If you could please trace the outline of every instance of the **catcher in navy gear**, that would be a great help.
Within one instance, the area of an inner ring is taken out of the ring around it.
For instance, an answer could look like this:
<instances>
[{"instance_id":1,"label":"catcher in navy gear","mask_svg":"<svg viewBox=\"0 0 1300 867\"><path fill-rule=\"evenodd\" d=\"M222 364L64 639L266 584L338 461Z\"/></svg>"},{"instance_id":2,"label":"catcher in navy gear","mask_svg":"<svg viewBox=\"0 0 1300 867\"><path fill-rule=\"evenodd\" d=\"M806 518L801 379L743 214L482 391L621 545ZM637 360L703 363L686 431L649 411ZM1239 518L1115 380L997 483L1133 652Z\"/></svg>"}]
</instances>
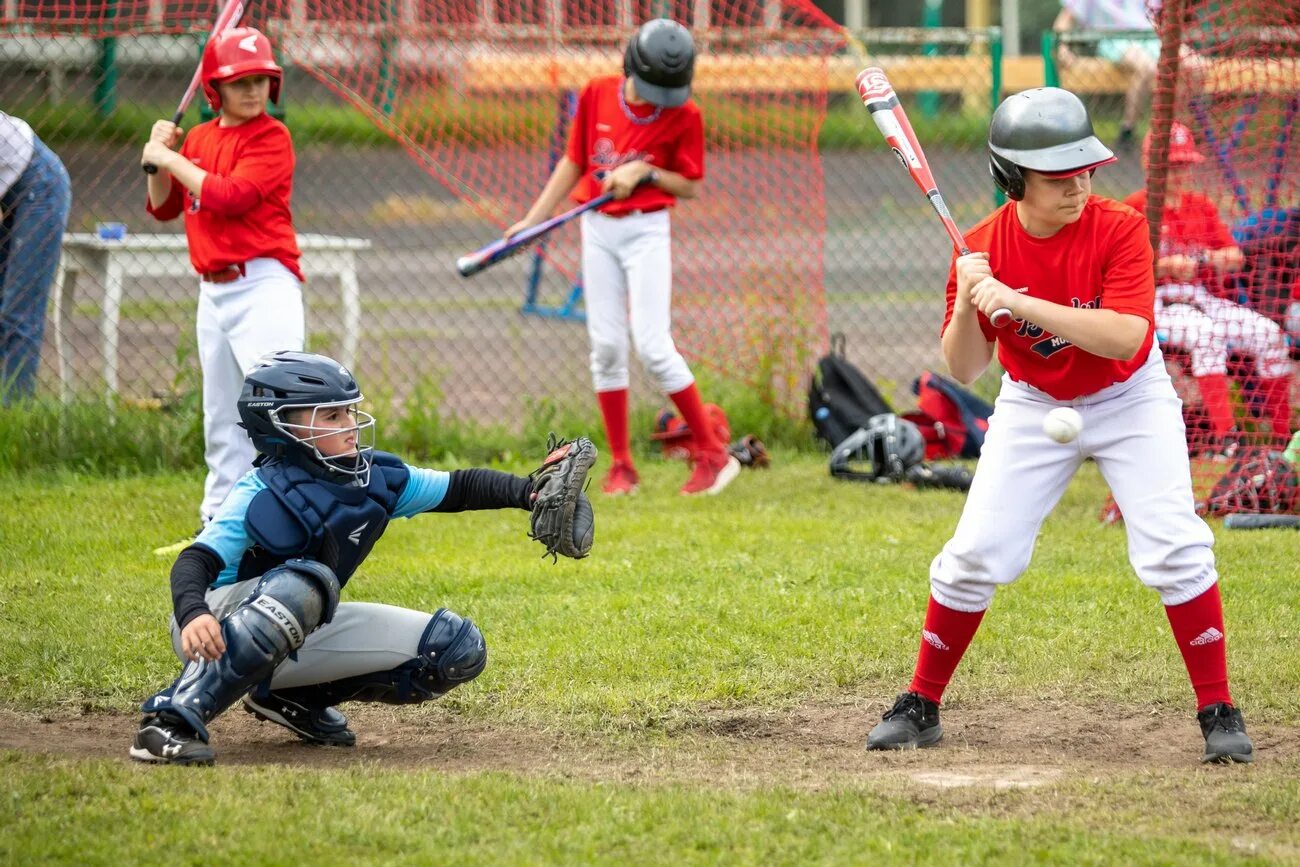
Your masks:
<instances>
[{"instance_id":1,"label":"catcher in navy gear","mask_svg":"<svg viewBox=\"0 0 1300 867\"><path fill-rule=\"evenodd\" d=\"M216 516L177 558L171 574L173 646L184 667L175 681L142 704L144 716L130 750L131 758L154 763L212 764L207 724L237 701L258 718L282 726L308 743L352 747L356 738L336 706L346 700L403 704L427 701L477 677L488 663L484 637L474 622L442 607L433 613L365 602L340 602L340 593L392 520L422 513L507 508L545 510L545 521L532 518L530 534L553 552L585 557L592 541L592 517L582 486L596 454L588 439L558 444L539 470L527 478L487 469L440 471L407 465L394 455L374 450L374 418L356 408L363 397L349 370L327 357L286 350L262 357L247 375L238 404L240 416L259 455L252 470L237 483Z\"/></svg>"}]
</instances>

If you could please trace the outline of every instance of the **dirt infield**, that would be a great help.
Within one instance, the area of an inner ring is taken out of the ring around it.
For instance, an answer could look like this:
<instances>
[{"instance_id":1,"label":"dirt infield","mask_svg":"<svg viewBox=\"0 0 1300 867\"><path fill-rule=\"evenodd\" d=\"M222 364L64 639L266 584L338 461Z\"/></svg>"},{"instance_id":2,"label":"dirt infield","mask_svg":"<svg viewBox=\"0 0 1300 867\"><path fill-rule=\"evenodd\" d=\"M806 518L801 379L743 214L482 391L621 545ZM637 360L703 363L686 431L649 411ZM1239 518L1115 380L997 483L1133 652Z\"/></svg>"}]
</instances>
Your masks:
<instances>
[{"instance_id":1,"label":"dirt infield","mask_svg":"<svg viewBox=\"0 0 1300 867\"><path fill-rule=\"evenodd\" d=\"M1194 720L1187 714L1037 702L1033 704L950 708L945 718L946 737L938 748L908 753L866 753L862 742L884 706L853 703L804 705L789 710L715 709L671 720L647 736L604 738L545 727L467 721L440 707L400 708L354 705L347 709L359 738L354 749L314 747L299 743L284 730L234 710L213 726L213 742L221 765L297 765L314 768L343 768L360 764L397 770L436 770L456 773L505 772L593 782L697 784L742 789L778 786L811 791L882 778L904 778L924 788L1022 789L1075 778L1091 779L1149 773L1182 778L1198 773L1202 741ZM125 714L33 715L0 710L0 748L75 759L127 759L127 750L138 716ZM1290 767L1300 775L1300 728L1274 725L1250 726L1260 765ZM1206 772L1232 773L1229 768L1204 768Z\"/></svg>"}]
</instances>

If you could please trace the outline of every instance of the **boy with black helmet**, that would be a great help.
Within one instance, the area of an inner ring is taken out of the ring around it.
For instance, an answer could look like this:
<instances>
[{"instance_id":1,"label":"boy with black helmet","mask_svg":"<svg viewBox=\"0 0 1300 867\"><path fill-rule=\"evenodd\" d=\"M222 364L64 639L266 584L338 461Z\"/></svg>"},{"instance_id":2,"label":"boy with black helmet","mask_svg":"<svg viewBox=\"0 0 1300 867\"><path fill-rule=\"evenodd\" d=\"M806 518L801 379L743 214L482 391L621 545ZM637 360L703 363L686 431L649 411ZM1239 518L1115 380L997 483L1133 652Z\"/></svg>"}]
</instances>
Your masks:
<instances>
[{"instance_id":1,"label":"boy with black helmet","mask_svg":"<svg viewBox=\"0 0 1300 867\"><path fill-rule=\"evenodd\" d=\"M479 675L488 661L483 636L473 622L442 607L432 614L388 605L339 601L340 592L392 520L421 513L506 508L532 509L544 494L540 471L527 478L482 468L444 472L407 465L394 455L374 450L374 418L356 408L363 397L350 372L331 358L283 350L261 358L246 377L237 409L259 454L254 469L239 480L213 520L178 557L171 573L173 647L185 666L178 679L143 703L144 716L130 751L131 758L154 763L211 764L207 724L237 700L260 719L279 724L309 743L351 747L356 739L336 705L348 700L404 704L430 700ZM585 545L591 547L590 504L578 493L576 510L585 518Z\"/></svg>"},{"instance_id":2,"label":"boy with black helmet","mask_svg":"<svg viewBox=\"0 0 1300 867\"><path fill-rule=\"evenodd\" d=\"M583 275L593 381L613 461L601 489L608 495L635 494L640 481L631 456L628 423L629 343L658 388L670 398L696 438L691 456L692 473L680 492L687 495L718 493L736 477L741 466L716 437L690 369L676 348L670 329L672 269L669 209L680 199L696 198L704 172L704 138L701 111L690 98L696 52L689 30L674 20L653 18L637 29L626 46L623 75L599 77L588 83L579 98L566 151L527 216L506 230L506 238L548 218L567 194L580 204L611 191L615 200L581 217Z\"/></svg>"},{"instance_id":3,"label":"boy with black helmet","mask_svg":"<svg viewBox=\"0 0 1300 867\"><path fill-rule=\"evenodd\" d=\"M1154 270L1146 220L1128 206L1091 194L1091 173L1116 158L1095 136L1085 107L1075 94L1056 88L1038 88L1009 96L993 114L988 140L990 172L1010 201L965 234L972 252L952 260L941 346L954 378L967 385L984 372L996 351L1006 371L960 522L930 568L931 591L912 682L867 738L867 749L906 749L933 745L942 737L938 702L1000 585L1012 583L1028 565L1039 528L1084 460L1092 457L1127 517L1130 561L1143 583L1159 592L1195 693L1198 721L1205 740L1204 762L1251 762L1254 750L1228 688L1224 623L1210 530L1195 513L1180 404L1154 341ZM1043 419L1056 407L1074 407L1085 421L1077 440L1060 444L1043 434ZM988 317L1001 308L1010 309L1016 321L999 331Z\"/></svg>"}]
</instances>

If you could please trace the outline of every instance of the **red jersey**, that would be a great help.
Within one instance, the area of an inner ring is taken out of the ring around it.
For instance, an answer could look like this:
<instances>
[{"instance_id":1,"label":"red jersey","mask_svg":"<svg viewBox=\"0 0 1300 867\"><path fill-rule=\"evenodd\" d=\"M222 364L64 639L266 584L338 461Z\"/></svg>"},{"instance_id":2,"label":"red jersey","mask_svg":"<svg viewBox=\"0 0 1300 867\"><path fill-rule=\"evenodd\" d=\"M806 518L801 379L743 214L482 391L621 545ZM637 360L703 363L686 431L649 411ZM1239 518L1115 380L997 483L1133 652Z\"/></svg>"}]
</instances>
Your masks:
<instances>
[{"instance_id":1,"label":"red jersey","mask_svg":"<svg viewBox=\"0 0 1300 867\"><path fill-rule=\"evenodd\" d=\"M1192 192L1181 193L1177 205L1165 204L1161 222L1159 257L1180 254L1194 257L1203 251L1236 246L1229 229L1221 220L1216 206L1203 194ZM1215 290L1221 285L1216 270L1205 264L1197 275L1197 282ZM1148 192L1144 189L1131 194L1123 201L1145 215L1148 202Z\"/></svg>"},{"instance_id":2,"label":"red jersey","mask_svg":"<svg viewBox=\"0 0 1300 867\"><path fill-rule=\"evenodd\" d=\"M567 155L583 172L572 193L573 201L584 203L600 195L602 181L595 175L636 160L643 160L655 167L676 172L691 180L701 179L704 174L704 142L702 116L698 107L690 100L678 108L662 108L650 105L630 105L621 97L625 79L621 75L595 78L584 89L579 99L567 147ZM615 215L635 210L653 210L673 206L676 197L652 184L637 188L627 199L612 202L600 208L603 213Z\"/></svg>"},{"instance_id":3,"label":"red jersey","mask_svg":"<svg viewBox=\"0 0 1300 867\"><path fill-rule=\"evenodd\" d=\"M199 274L214 272L257 258L276 258L300 280L304 279L298 261L300 256L290 211L295 156L289 131L281 122L264 114L234 127L220 127L218 118L198 125L188 133L179 152L208 173L197 197L173 177L169 197L157 208L146 202L148 212L161 221L174 219L183 209L191 263Z\"/></svg>"},{"instance_id":4,"label":"red jersey","mask_svg":"<svg viewBox=\"0 0 1300 867\"><path fill-rule=\"evenodd\" d=\"M977 317L986 339L997 342L999 361L1013 379L1038 389L1059 400L1069 400L1126 380L1146 361L1154 336L1154 294L1153 259L1144 218L1122 203L1092 195L1078 220L1046 239L1030 236L1019 223L1014 203L1008 203L980 222L965 237L971 250L988 252L994 278L1028 295L1077 308L1100 308L1143 317L1149 324L1141 349L1129 360L1108 359L1077 349L1072 343L1020 319L997 330L981 312ZM955 254L948 279L944 330L951 319L956 292Z\"/></svg>"}]
</instances>

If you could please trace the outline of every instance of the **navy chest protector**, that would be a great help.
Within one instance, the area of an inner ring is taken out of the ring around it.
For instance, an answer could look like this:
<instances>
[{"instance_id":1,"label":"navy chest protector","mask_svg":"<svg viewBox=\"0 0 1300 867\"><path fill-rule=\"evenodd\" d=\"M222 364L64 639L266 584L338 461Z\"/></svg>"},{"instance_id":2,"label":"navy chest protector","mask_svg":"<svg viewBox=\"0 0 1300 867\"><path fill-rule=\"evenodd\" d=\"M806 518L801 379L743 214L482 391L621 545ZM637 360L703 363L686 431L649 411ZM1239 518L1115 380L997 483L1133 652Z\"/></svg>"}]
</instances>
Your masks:
<instances>
[{"instance_id":1,"label":"navy chest protector","mask_svg":"<svg viewBox=\"0 0 1300 867\"><path fill-rule=\"evenodd\" d=\"M295 465L277 461L260 466L258 475L268 486L252 498L244 520L250 539L262 550L252 549L241 564L240 579L245 571L261 574L271 564L298 557L318 560L333 568L341 585L345 584L384 531L410 475L402 460L391 454L374 451L369 485L364 488L322 480Z\"/></svg>"}]
</instances>

